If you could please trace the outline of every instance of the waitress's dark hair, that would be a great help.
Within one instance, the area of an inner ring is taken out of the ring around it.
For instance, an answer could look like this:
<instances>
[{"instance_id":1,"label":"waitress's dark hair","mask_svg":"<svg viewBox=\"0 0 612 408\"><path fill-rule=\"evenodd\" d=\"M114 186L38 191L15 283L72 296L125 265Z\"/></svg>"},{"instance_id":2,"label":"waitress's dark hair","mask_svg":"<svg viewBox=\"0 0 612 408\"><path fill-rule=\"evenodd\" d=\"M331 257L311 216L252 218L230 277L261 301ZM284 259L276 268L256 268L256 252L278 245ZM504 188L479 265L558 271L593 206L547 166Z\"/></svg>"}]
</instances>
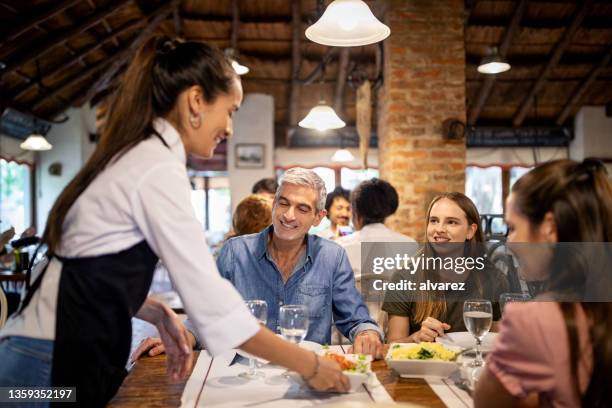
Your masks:
<instances>
[{"instance_id":1,"label":"waitress's dark hair","mask_svg":"<svg viewBox=\"0 0 612 408\"><path fill-rule=\"evenodd\" d=\"M228 60L221 51L204 43L194 42L184 42L164 36L156 36L148 40L139 50L127 69L116 91L108 104L109 108L98 146L88 161L62 192L51 209L42 240L47 246L50 254L55 253L61 241L62 228L67 212L80 195L111 161L116 160L133 147L142 141L156 134L153 123L156 118L165 116L173 110L180 93L194 85L201 86L204 100L210 104L220 95L229 92L233 82L237 77Z\"/></svg>"},{"instance_id":2,"label":"waitress's dark hair","mask_svg":"<svg viewBox=\"0 0 612 408\"><path fill-rule=\"evenodd\" d=\"M605 166L599 160L586 159L581 163L571 160L559 160L545 163L533 169L518 180L513 186L514 210L529 219L532 230L540 226L547 213L551 212L555 222L558 242L589 243L585 245L560 245L555 249L550 270L550 279L545 288L549 292L562 295L569 290L588 291L591 286L602 286L602 290L609 291L609 286L601 278L609 275L609 266L612 260L608 246L612 236L612 189ZM612 389L609 385L609 379L612 375L612 302L584 302L579 303L560 303L568 334L570 350L570 374L574 380L574 387L580 396L578 381L578 364L583 351L579 347L576 308L580 305L586 314L589 322L589 336L593 351L593 369L587 391L581 396L583 407L605 407L612 398ZM593 261L598 265L593 268Z\"/></svg>"}]
</instances>

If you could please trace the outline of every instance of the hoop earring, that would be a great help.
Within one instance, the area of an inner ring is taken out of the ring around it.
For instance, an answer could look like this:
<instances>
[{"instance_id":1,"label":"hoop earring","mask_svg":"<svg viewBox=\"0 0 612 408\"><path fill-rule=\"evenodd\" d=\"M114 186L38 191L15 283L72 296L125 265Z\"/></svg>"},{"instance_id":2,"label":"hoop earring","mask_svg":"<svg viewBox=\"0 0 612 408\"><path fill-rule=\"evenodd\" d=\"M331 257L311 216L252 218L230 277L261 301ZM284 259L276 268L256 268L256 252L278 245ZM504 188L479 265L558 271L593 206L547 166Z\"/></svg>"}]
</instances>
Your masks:
<instances>
[{"instance_id":1,"label":"hoop earring","mask_svg":"<svg viewBox=\"0 0 612 408\"><path fill-rule=\"evenodd\" d=\"M201 126L201 122L202 122L200 113L196 114L190 113L189 120L190 123L192 128L195 129L199 129Z\"/></svg>"}]
</instances>

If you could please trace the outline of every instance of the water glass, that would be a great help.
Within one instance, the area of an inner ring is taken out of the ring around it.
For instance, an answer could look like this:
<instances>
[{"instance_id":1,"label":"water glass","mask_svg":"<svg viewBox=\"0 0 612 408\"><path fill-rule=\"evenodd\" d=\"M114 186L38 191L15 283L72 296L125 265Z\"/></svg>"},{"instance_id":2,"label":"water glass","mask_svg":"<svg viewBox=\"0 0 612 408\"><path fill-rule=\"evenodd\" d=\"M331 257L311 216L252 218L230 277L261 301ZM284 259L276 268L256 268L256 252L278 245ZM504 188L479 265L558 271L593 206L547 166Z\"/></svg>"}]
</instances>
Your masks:
<instances>
[{"instance_id":1,"label":"water glass","mask_svg":"<svg viewBox=\"0 0 612 408\"><path fill-rule=\"evenodd\" d=\"M307 334L309 323L307 306L301 305L285 305L280 308L279 315L279 323L281 334L285 339L295 344L297 344L304 340Z\"/></svg>"},{"instance_id":2,"label":"water glass","mask_svg":"<svg viewBox=\"0 0 612 408\"><path fill-rule=\"evenodd\" d=\"M247 306L253 315L259 322L261 324L265 326L267 321L267 314L268 310L266 301L262 300L251 300L245 302ZM256 370L256 359L252 357L249 360L249 368L247 372L243 372L238 375L244 378L252 379L265 376L263 372Z\"/></svg>"},{"instance_id":3,"label":"water glass","mask_svg":"<svg viewBox=\"0 0 612 408\"><path fill-rule=\"evenodd\" d=\"M492 305L490 301L478 299L471 299L464 302L463 313L463 317L466 328L476 339L476 359L469 365L473 367L479 367L484 365L481 350L482 340L489 331L492 324Z\"/></svg>"}]
</instances>

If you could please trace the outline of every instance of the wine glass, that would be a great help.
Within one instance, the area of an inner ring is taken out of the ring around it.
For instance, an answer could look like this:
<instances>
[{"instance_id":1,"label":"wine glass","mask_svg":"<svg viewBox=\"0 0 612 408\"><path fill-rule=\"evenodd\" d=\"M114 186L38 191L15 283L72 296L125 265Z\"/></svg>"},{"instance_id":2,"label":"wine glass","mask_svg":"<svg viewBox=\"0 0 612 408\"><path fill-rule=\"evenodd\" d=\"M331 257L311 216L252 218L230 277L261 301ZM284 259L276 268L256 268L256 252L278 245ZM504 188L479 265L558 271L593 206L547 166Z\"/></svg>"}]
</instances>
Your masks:
<instances>
[{"instance_id":1,"label":"wine glass","mask_svg":"<svg viewBox=\"0 0 612 408\"><path fill-rule=\"evenodd\" d=\"M251 300L245 302L247 306L253 315L259 322L261 324L265 326L267 321L267 314L268 310L266 301L262 300ZM253 356L249 356L249 367L248 371L240 373L239 376L245 378L252 379L265 376L263 372L256 370L256 360Z\"/></svg>"},{"instance_id":2,"label":"wine glass","mask_svg":"<svg viewBox=\"0 0 612 408\"><path fill-rule=\"evenodd\" d=\"M463 317L466 328L476 339L476 359L469 365L472 367L479 367L484 365L484 362L482 358L481 347L482 341L484 337L490 330L492 323L492 305L489 300L471 299L464 302L463 311Z\"/></svg>"},{"instance_id":3,"label":"wine glass","mask_svg":"<svg viewBox=\"0 0 612 408\"><path fill-rule=\"evenodd\" d=\"M510 302L526 302L531 300L531 296L527 293L504 293L502 294L501 294L499 299L501 312L502 311L503 312L505 305Z\"/></svg>"},{"instance_id":4,"label":"wine glass","mask_svg":"<svg viewBox=\"0 0 612 408\"><path fill-rule=\"evenodd\" d=\"M295 344L298 344L303 341L307 334L309 323L307 306L301 305L285 305L280 308L279 315L279 323L281 334L286 340ZM283 374L284 378L289 376L289 371L287 371Z\"/></svg>"}]
</instances>

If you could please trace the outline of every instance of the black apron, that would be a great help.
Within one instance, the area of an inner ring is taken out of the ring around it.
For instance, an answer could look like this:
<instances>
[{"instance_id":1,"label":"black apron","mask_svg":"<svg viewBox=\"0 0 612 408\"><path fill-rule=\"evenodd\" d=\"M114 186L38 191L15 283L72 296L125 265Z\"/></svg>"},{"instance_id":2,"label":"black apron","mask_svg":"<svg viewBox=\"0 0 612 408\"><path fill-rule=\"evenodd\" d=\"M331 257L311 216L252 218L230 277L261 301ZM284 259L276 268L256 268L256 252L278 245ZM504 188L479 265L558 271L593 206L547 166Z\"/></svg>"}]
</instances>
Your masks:
<instances>
[{"instance_id":1,"label":"black apron","mask_svg":"<svg viewBox=\"0 0 612 408\"><path fill-rule=\"evenodd\" d=\"M129 357L132 333L131 318L135 315L146 299L158 258L146 242L142 242L119 253L94 257L72 258L57 258L63 262L57 298L56 323L51 379L51 387L76 387L77 406L104 407L114 396L127 374L125 367ZM21 308L26 306L38 285L34 285ZM76 406L69 403L65 406Z\"/></svg>"}]
</instances>

